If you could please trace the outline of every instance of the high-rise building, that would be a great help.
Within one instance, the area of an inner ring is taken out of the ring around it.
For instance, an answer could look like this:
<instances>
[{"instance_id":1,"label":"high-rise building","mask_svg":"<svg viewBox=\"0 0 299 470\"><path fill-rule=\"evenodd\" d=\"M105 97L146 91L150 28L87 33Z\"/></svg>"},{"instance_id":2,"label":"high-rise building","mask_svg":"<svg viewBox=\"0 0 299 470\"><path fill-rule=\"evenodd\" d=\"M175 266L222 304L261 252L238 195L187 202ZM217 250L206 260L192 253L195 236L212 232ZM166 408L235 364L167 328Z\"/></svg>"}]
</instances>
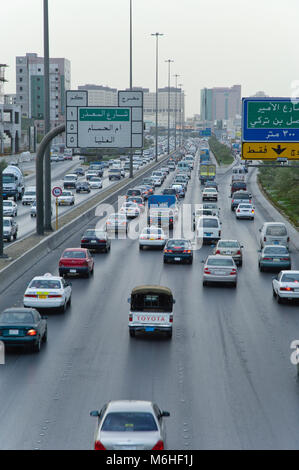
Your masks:
<instances>
[{"instance_id":1,"label":"high-rise building","mask_svg":"<svg viewBox=\"0 0 299 470\"><path fill-rule=\"evenodd\" d=\"M0 154L4 153L5 148L8 148L11 153L16 153L19 151L21 134L21 130L20 107L16 105L14 101L11 97L13 95L5 95L4 90L4 83L8 81L5 78L5 70L7 66L6 64L0 64Z\"/></svg>"},{"instance_id":2,"label":"high-rise building","mask_svg":"<svg viewBox=\"0 0 299 470\"><path fill-rule=\"evenodd\" d=\"M213 122L217 120L223 120L234 119L236 116L241 114L241 85L235 85L229 88L223 87L205 88L201 90L201 119L204 121Z\"/></svg>"},{"instance_id":3,"label":"high-rise building","mask_svg":"<svg viewBox=\"0 0 299 470\"><path fill-rule=\"evenodd\" d=\"M88 106L118 106L118 93L117 89L106 86L90 84L85 84L87 85L78 86L78 90L88 90Z\"/></svg>"},{"instance_id":4,"label":"high-rise building","mask_svg":"<svg viewBox=\"0 0 299 470\"><path fill-rule=\"evenodd\" d=\"M27 53L26 56L16 56L16 102L21 108L21 113L23 117L35 120L40 133L44 131L44 58L40 57L34 53ZM65 118L65 91L71 89L71 73L70 60L63 58L50 58L49 63L50 99L50 116L51 128L64 122Z\"/></svg>"}]
</instances>

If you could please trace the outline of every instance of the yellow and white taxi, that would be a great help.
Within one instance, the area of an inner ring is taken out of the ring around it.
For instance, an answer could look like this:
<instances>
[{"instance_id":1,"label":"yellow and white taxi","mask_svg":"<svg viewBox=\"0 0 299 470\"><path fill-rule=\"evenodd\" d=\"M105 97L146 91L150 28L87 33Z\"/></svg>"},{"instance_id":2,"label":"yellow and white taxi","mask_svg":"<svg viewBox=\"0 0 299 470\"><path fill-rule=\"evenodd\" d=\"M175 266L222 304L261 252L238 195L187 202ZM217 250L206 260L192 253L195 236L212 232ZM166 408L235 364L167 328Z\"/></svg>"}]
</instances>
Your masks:
<instances>
[{"instance_id":1,"label":"yellow and white taxi","mask_svg":"<svg viewBox=\"0 0 299 470\"><path fill-rule=\"evenodd\" d=\"M50 273L47 273L42 276L37 276L32 279L25 292L23 301L24 307L30 307L38 309L58 309L63 312L65 312L68 305L70 305L72 292L71 283L67 281L63 278L58 276L54 276Z\"/></svg>"}]
</instances>

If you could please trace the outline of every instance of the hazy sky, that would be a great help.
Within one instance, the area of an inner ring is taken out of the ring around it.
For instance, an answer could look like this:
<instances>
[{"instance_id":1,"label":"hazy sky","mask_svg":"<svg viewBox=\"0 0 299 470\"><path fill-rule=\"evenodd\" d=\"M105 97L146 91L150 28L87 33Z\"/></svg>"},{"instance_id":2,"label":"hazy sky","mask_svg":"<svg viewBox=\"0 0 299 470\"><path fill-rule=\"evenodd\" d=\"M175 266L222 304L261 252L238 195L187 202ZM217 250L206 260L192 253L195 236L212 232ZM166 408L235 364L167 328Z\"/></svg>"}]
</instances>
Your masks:
<instances>
[{"instance_id":1,"label":"hazy sky","mask_svg":"<svg viewBox=\"0 0 299 470\"><path fill-rule=\"evenodd\" d=\"M133 0L133 86L143 86L155 91L155 39L150 33L160 32L165 34L159 41L159 87L167 86L167 65L164 61L169 58L175 61L171 66L171 74L180 74L179 82L183 83L186 94L187 117L200 112L200 89L204 87L242 85L242 95L247 96L261 90L272 96L290 96L296 80L299 84L299 56L298 52L299 38L299 0ZM67 57L71 62L72 88L88 83L102 84L121 89L129 86L129 0L49 0L50 46L50 57ZM43 0L0 0L0 17L1 21L0 36L0 62L10 65L6 77L9 81L5 88L6 93L15 93L15 57L31 51L43 56Z\"/></svg>"}]
</instances>

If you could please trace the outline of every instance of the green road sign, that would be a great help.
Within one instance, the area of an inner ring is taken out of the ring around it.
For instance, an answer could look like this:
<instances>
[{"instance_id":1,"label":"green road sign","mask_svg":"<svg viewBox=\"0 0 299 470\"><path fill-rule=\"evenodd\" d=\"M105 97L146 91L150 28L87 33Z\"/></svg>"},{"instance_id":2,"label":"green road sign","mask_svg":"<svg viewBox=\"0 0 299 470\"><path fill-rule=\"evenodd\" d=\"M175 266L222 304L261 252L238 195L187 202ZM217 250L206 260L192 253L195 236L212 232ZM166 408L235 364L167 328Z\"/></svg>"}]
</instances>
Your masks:
<instances>
[{"instance_id":1,"label":"green road sign","mask_svg":"<svg viewBox=\"0 0 299 470\"><path fill-rule=\"evenodd\" d=\"M295 129L299 127L299 102L293 103L289 100L284 101L272 101L266 102L250 101L248 102L247 117L248 127L253 128L290 129L294 128Z\"/></svg>"}]
</instances>

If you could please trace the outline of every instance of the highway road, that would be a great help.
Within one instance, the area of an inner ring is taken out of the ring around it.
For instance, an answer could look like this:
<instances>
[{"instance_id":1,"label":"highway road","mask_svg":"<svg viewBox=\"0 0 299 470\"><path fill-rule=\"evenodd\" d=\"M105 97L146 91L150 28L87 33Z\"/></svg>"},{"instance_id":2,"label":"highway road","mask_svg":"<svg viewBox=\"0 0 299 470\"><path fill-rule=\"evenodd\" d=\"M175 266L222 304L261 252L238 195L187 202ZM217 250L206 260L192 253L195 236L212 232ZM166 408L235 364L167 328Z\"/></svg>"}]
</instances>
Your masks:
<instances>
[{"instance_id":1,"label":"highway road","mask_svg":"<svg viewBox=\"0 0 299 470\"><path fill-rule=\"evenodd\" d=\"M137 240L113 240L110 254L95 254L95 273L90 279L72 279L72 307L64 314L48 313L48 342L38 354L13 350L6 354L6 364L0 367L0 449L91 449L96 421L88 416L91 409L99 409L107 401L113 399L149 399L171 413L167 421L167 449L298 449L299 386L295 368L290 361L290 341L299 338L299 324L298 305L278 305L272 296L272 273L260 273L257 266L258 230L263 221L271 220L271 216L263 207L260 195L254 194L256 217L254 221L237 221L230 209L229 188L231 175L229 171L218 175L223 238L237 238L244 246L244 264L240 269L237 289L222 287L202 287L202 262L212 250L209 245L194 253L193 265L164 265L162 252L149 250L139 252ZM165 285L172 289L176 301L174 313L174 333L172 339L143 337L130 338L128 330L129 294L134 286L147 283ZM81 233L73 233L68 241L36 264L0 297L0 310L15 305L21 306L24 290L33 276L47 272L57 273L59 257L64 248L79 246ZM201 203L200 186L195 168L184 203ZM293 268L299 268L299 256L291 243ZM249 175L249 181L254 175L253 170ZM89 226L96 225L96 218Z\"/></svg>"}]
</instances>

